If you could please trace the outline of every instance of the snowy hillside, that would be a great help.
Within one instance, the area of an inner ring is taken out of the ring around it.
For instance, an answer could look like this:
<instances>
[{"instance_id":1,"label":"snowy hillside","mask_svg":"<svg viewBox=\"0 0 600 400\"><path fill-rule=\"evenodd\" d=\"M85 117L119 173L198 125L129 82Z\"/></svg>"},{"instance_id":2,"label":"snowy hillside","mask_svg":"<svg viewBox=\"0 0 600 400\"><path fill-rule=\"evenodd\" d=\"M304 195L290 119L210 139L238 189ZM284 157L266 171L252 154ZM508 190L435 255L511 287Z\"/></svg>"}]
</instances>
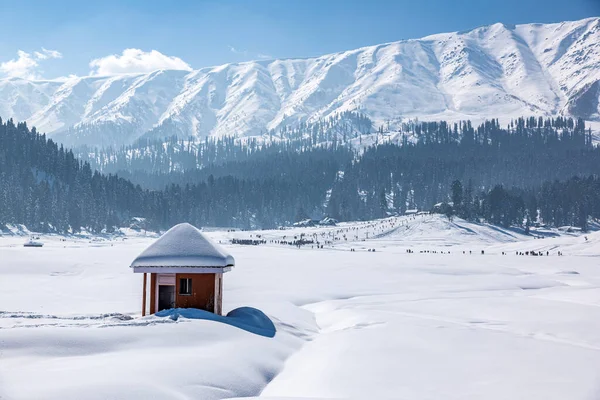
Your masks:
<instances>
[{"instance_id":1,"label":"snowy hillside","mask_svg":"<svg viewBox=\"0 0 600 400\"><path fill-rule=\"evenodd\" d=\"M181 136L229 135L246 136L255 135L285 123L319 119L345 110L361 110L378 124L392 118L459 119L505 118L526 115L570 115L600 121L600 18L590 18L578 21L549 24L531 24L512 26L496 24L464 32L439 34L416 40L406 40L306 59L288 59L230 64L193 71L157 71L142 75L73 77L60 81L29 81L15 78L0 80L0 117L22 120L68 144L125 144L145 135L161 138L173 134Z\"/></svg>"},{"instance_id":2,"label":"snowy hillside","mask_svg":"<svg viewBox=\"0 0 600 400\"><path fill-rule=\"evenodd\" d=\"M43 236L44 248L23 248L24 237L0 237L0 397L8 399L199 399L210 400L257 396L275 399L513 399L584 400L597 398L600 382L600 274L597 257L600 250L600 231L584 235L563 233L541 240L490 225L428 215L363 222L348 222L335 227L314 227L252 232L208 232L213 239L222 242L236 259L236 267L224 277L224 312L243 306L259 308L272 320L278 332L271 338L209 319L140 316L143 280L129 269L130 262L156 238L136 237L88 240L72 237ZM330 240L323 249L295 247L272 242L304 234ZM252 247L224 244L231 238L254 238L258 235L268 243ZM518 256L516 252L543 251L544 257Z\"/></svg>"}]
</instances>

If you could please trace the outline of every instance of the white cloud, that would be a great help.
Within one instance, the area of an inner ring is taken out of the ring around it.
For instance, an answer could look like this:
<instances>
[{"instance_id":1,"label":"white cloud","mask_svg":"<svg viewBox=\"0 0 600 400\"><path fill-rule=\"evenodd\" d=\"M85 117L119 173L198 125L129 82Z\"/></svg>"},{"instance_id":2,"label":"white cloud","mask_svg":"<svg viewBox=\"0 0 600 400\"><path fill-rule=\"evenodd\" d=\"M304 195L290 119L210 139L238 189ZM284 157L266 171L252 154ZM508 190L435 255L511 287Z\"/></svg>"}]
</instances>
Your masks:
<instances>
[{"instance_id":1,"label":"white cloud","mask_svg":"<svg viewBox=\"0 0 600 400\"><path fill-rule=\"evenodd\" d=\"M165 55L155 50L149 52L145 52L139 49L130 48L123 51L122 55L112 55L92 60L89 65L92 68L91 75L117 75L135 73L145 73L154 71L159 69L182 70L192 71L191 66L178 57L173 57Z\"/></svg>"},{"instance_id":2,"label":"white cloud","mask_svg":"<svg viewBox=\"0 0 600 400\"><path fill-rule=\"evenodd\" d=\"M49 50L42 47L42 52L34 52L34 54L39 60L43 60L51 58L62 58L62 54L59 52L55 50Z\"/></svg>"},{"instance_id":3,"label":"white cloud","mask_svg":"<svg viewBox=\"0 0 600 400\"><path fill-rule=\"evenodd\" d=\"M42 48L42 52L35 51L32 53L28 53L22 50L17 51L17 58L4 62L0 63L0 73L1 73L9 77L16 77L28 79L41 79L41 72L40 68L39 61L55 58L61 58L62 54L55 50L49 50Z\"/></svg>"},{"instance_id":4,"label":"white cloud","mask_svg":"<svg viewBox=\"0 0 600 400\"><path fill-rule=\"evenodd\" d=\"M242 56L251 58L256 59L264 60L269 59L273 59L274 57L270 55L266 54L258 53L252 53L246 50L242 50L229 45L229 51L237 55L242 55Z\"/></svg>"},{"instance_id":5,"label":"white cloud","mask_svg":"<svg viewBox=\"0 0 600 400\"><path fill-rule=\"evenodd\" d=\"M247 55L247 51L243 50L236 49L236 48L230 45L228 46L230 51L235 54Z\"/></svg>"},{"instance_id":6,"label":"white cloud","mask_svg":"<svg viewBox=\"0 0 600 400\"><path fill-rule=\"evenodd\" d=\"M273 59L276 58L272 56L267 54L257 53L257 55L258 59L267 60Z\"/></svg>"}]
</instances>

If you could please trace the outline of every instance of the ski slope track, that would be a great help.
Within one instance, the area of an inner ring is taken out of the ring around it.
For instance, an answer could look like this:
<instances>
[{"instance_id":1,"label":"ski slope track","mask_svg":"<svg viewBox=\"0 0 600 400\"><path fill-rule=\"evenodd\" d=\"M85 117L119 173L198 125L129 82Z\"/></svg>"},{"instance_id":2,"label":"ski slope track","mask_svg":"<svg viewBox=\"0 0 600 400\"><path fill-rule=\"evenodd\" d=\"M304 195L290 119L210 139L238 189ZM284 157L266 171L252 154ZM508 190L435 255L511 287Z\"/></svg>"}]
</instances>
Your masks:
<instances>
[{"instance_id":1,"label":"ski slope track","mask_svg":"<svg viewBox=\"0 0 600 400\"><path fill-rule=\"evenodd\" d=\"M255 136L285 124L318 120L345 111L362 111L378 125L390 120L417 117L422 120L449 120L470 119L477 122L487 118L500 118L504 121L521 116L572 116L600 122L600 18L589 18L580 21L510 26L500 23L463 32L445 33L414 40L404 40L306 59L289 59L238 63L187 71L162 70L140 75L74 77L60 80L34 81L14 78L0 80L0 116L26 122L66 145L120 145L130 143L141 137L161 138L177 134L180 138L214 136Z\"/></svg>"},{"instance_id":2,"label":"ski slope track","mask_svg":"<svg viewBox=\"0 0 600 400\"><path fill-rule=\"evenodd\" d=\"M0 398L9 400L192 399L352 399L356 400L505 399L592 400L600 396L600 268L600 231L583 234L566 230L533 228L530 236L521 231L434 215L416 215L327 226L261 231L211 231L206 233L236 257L236 267L224 277L224 312L246 306L261 310L275 324L275 336L262 336L199 312L181 313L180 317L141 316L142 279L128 267L133 259L157 238L140 232L100 237L42 235L43 248L23 248L25 236L7 235L0 237ZM300 236L321 242L323 249L310 244L300 248L280 243ZM262 245L232 245L232 239L263 239ZM542 252L543 256L517 255L528 251Z\"/></svg>"}]
</instances>

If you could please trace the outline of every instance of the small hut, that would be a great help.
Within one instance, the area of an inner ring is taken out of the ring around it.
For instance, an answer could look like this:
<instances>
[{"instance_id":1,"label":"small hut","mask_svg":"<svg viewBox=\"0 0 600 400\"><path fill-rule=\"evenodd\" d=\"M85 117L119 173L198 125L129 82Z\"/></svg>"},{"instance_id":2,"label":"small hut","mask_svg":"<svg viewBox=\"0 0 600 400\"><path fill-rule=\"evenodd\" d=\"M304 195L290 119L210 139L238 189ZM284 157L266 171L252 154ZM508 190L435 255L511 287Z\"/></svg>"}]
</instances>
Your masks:
<instances>
[{"instance_id":1,"label":"small hut","mask_svg":"<svg viewBox=\"0 0 600 400\"><path fill-rule=\"evenodd\" d=\"M222 309L223 273L230 271L235 263L235 259L221 247L203 234L200 230L189 224L185 223L174 226L143 252L131 263L134 273L143 273L143 286L142 315L146 315L147 274L150 274L150 314L166 309L177 308L194 308L206 310L221 315Z\"/></svg>"}]
</instances>

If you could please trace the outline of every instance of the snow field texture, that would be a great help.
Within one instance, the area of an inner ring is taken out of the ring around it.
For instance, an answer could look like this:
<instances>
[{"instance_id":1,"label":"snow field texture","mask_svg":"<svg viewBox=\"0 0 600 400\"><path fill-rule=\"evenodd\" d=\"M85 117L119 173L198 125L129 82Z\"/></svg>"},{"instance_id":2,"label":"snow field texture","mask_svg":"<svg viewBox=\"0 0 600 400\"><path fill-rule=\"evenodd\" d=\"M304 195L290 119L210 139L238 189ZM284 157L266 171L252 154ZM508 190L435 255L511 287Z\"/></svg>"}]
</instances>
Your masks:
<instances>
[{"instance_id":1,"label":"snow field texture","mask_svg":"<svg viewBox=\"0 0 600 400\"><path fill-rule=\"evenodd\" d=\"M246 306L262 311L274 325L277 333L270 337L206 318L194 312L140 317L142 278L128 269L130 262L156 238L135 236L88 239L43 236L44 248L23 248L24 237L0 237L0 397L4 399L221 399L245 397L328 399L333 398L370 399L595 399L600 393L600 277L598 262L600 232L584 235L541 229L533 232L544 239L534 239L518 231L430 215L341 224L337 226L249 232L212 232L206 233L235 257L237 266L224 276L224 313ZM332 242L321 249L280 245L274 241L303 234ZM260 246L235 246L227 243L232 238L245 239L253 235L268 241ZM252 311L237 316L243 322L264 320ZM540 257L515 255L533 249L545 253Z\"/></svg>"}]
</instances>

